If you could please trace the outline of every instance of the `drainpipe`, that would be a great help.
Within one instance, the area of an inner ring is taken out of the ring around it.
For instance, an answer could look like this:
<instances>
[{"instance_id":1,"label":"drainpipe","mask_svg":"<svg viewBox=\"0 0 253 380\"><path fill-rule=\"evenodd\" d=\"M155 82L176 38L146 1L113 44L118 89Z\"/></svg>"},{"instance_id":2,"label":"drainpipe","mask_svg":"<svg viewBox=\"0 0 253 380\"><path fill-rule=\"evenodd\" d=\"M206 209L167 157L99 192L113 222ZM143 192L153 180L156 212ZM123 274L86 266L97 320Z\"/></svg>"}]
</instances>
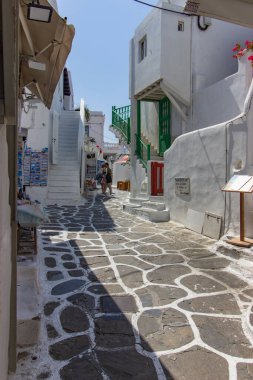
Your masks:
<instances>
[{"instance_id":1,"label":"drainpipe","mask_svg":"<svg viewBox=\"0 0 253 380\"><path fill-rule=\"evenodd\" d=\"M131 110L131 122L130 120L131 129L130 134L131 132L131 171L130 175L131 181L131 197L135 198L138 193L138 183L136 175L137 160L136 155L136 144L137 122L137 101L134 97L135 89L135 44L133 38L130 43L130 88Z\"/></svg>"}]
</instances>

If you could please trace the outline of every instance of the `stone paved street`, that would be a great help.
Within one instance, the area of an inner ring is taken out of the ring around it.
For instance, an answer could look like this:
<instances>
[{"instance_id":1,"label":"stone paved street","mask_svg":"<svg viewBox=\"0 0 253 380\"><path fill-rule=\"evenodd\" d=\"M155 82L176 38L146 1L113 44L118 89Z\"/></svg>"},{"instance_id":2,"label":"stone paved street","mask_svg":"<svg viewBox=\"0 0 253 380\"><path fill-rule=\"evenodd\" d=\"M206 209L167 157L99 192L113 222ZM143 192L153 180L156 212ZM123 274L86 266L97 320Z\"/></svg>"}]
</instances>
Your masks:
<instances>
[{"instance_id":1,"label":"stone paved street","mask_svg":"<svg viewBox=\"0 0 253 380\"><path fill-rule=\"evenodd\" d=\"M214 241L185 229L172 222L153 224L122 212L118 198L107 198L97 195L81 206L49 206L47 210L51 221L42 227L39 237L40 276L43 302L41 319L42 329L40 346L27 354L20 352L21 379L82 380L98 380L102 379L119 380L129 379L140 380L246 380L253 379L253 310L252 305L253 287L231 270L239 258L239 254L233 247L228 248L224 245L214 246ZM28 374L25 363L22 370L22 360L33 361L33 374Z\"/></svg>"}]
</instances>

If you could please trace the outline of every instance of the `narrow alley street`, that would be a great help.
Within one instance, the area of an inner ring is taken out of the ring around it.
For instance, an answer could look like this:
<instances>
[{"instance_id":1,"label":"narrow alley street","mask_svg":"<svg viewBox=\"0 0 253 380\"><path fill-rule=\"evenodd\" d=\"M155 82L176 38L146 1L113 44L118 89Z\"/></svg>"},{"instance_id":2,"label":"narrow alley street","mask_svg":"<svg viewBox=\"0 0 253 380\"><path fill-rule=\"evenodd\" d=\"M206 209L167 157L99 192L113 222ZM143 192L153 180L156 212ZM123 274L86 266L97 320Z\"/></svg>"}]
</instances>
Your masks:
<instances>
[{"instance_id":1,"label":"narrow alley street","mask_svg":"<svg viewBox=\"0 0 253 380\"><path fill-rule=\"evenodd\" d=\"M141 380L244 380L253 378L253 312L252 308L253 286L235 274L232 269L240 257L240 252L188 230L172 222L153 224L122 212L122 205L118 196L110 198L98 194L90 197L84 206L48 206L47 211L50 221L42 226L38 234L38 257L41 298L41 321L40 344L32 350L24 347L19 350L18 370L15 379L86 380L122 380L126 379Z\"/></svg>"}]
</instances>

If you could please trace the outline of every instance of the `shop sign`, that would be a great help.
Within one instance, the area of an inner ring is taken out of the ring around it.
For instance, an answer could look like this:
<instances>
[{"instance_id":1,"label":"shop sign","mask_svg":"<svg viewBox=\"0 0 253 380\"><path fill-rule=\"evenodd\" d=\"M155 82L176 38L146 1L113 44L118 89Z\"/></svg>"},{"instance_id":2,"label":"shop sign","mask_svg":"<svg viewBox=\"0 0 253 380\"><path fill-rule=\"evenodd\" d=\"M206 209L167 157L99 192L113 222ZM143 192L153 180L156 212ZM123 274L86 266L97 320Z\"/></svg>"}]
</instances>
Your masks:
<instances>
[{"instance_id":1,"label":"shop sign","mask_svg":"<svg viewBox=\"0 0 253 380\"><path fill-rule=\"evenodd\" d=\"M175 193L178 195L183 195L181 194L188 195L190 194L190 178L175 178Z\"/></svg>"}]
</instances>

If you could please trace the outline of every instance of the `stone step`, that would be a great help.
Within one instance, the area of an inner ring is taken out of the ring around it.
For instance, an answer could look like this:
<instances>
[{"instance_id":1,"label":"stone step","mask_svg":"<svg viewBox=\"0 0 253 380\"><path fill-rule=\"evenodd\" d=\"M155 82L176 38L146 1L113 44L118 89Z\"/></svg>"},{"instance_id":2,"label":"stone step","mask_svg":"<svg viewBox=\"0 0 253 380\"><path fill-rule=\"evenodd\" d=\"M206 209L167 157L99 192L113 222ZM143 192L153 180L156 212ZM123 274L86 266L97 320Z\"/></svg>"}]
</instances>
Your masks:
<instances>
[{"instance_id":1,"label":"stone step","mask_svg":"<svg viewBox=\"0 0 253 380\"><path fill-rule=\"evenodd\" d=\"M47 198L53 200L51 199L58 200L76 200L80 199L80 194L71 192L67 193L56 193L48 191L48 195Z\"/></svg>"},{"instance_id":2,"label":"stone step","mask_svg":"<svg viewBox=\"0 0 253 380\"><path fill-rule=\"evenodd\" d=\"M55 186L50 183L49 184L49 192L50 194L55 193L70 193L77 194L79 193L77 189L78 189L78 183L74 184L70 182L69 183L65 182L64 185L60 186Z\"/></svg>"},{"instance_id":3,"label":"stone step","mask_svg":"<svg viewBox=\"0 0 253 380\"><path fill-rule=\"evenodd\" d=\"M49 178L49 186L52 187L64 187L73 186L73 183L77 183L76 182L78 178L75 176L72 177L68 176L58 176L60 177ZM66 182L67 180L68 177L68 181L72 181L70 182Z\"/></svg>"},{"instance_id":4,"label":"stone step","mask_svg":"<svg viewBox=\"0 0 253 380\"><path fill-rule=\"evenodd\" d=\"M164 196L162 195L158 196L149 196L149 200L152 202L157 202L164 203Z\"/></svg>"},{"instance_id":5,"label":"stone step","mask_svg":"<svg viewBox=\"0 0 253 380\"><path fill-rule=\"evenodd\" d=\"M153 209L143 207L139 207L135 205L126 204L124 205L123 206L123 210L128 213L149 221L157 223L160 222L165 222L170 220L170 214L169 210L164 210L160 211L156 210L151 210Z\"/></svg>"},{"instance_id":6,"label":"stone step","mask_svg":"<svg viewBox=\"0 0 253 380\"><path fill-rule=\"evenodd\" d=\"M54 175L58 173L59 174L64 174L68 175L75 174L79 174L79 165L74 165L76 166L74 169L73 165L65 165L60 164L56 165L50 165L49 170L49 175L51 171Z\"/></svg>"},{"instance_id":7,"label":"stone step","mask_svg":"<svg viewBox=\"0 0 253 380\"><path fill-rule=\"evenodd\" d=\"M61 132L58 137L59 141L64 142L64 140L70 142L74 143L75 141L77 144L78 140L78 136L73 135L73 133L72 133L68 131L69 132Z\"/></svg>"},{"instance_id":8,"label":"stone step","mask_svg":"<svg viewBox=\"0 0 253 380\"><path fill-rule=\"evenodd\" d=\"M153 202L147 201L149 202L142 202L142 207L145 208L151 209L153 210L162 211L166 209L166 207L165 203Z\"/></svg>"},{"instance_id":9,"label":"stone step","mask_svg":"<svg viewBox=\"0 0 253 380\"><path fill-rule=\"evenodd\" d=\"M65 163L71 166L74 165L78 165L78 161L74 159L70 159L65 157L61 159L61 164L65 164Z\"/></svg>"},{"instance_id":10,"label":"stone step","mask_svg":"<svg viewBox=\"0 0 253 380\"><path fill-rule=\"evenodd\" d=\"M59 142L58 145L58 150L59 148L61 149L65 149L66 151L68 150L72 150L70 151L77 149L77 143L68 142L62 141L64 142Z\"/></svg>"},{"instance_id":11,"label":"stone step","mask_svg":"<svg viewBox=\"0 0 253 380\"><path fill-rule=\"evenodd\" d=\"M70 181L74 181L78 178L78 174L67 174L63 172L59 172L61 173L50 173L48 179L50 181L65 181L69 180Z\"/></svg>"},{"instance_id":12,"label":"stone step","mask_svg":"<svg viewBox=\"0 0 253 380\"><path fill-rule=\"evenodd\" d=\"M148 200L149 198L148 194L145 192L142 192L138 193L138 198L144 200Z\"/></svg>"},{"instance_id":13,"label":"stone step","mask_svg":"<svg viewBox=\"0 0 253 380\"><path fill-rule=\"evenodd\" d=\"M74 162L78 163L78 159L76 150L75 152L66 152L63 150L59 150L58 153L58 165L61 165L61 159L64 160L69 159L67 160L76 161Z\"/></svg>"},{"instance_id":14,"label":"stone step","mask_svg":"<svg viewBox=\"0 0 253 380\"><path fill-rule=\"evenodd\" d=\"M70 133L72 132L77 135L79 132L79 127L78 129L75 125L74 127L70 125L61 125L59 129L59 133Z\"/></svg>"},{"instance_id":15,"label":"stone step","mask_svg":"<svg viewBox=\"0 0 253 380\"><path fill-rule=\"evenodd\" d=\"M70 177L71 179L72 180L78 178L79 178L79 173L75 172L77 171L65 170L67 171L62 170L60 171L53 171L49 172L49 179L52 180L52 179L61 180L61 178L65 180L66 180L66 177Z\"/></svg>"},{"instance_id":16,"label":"stone step","mask_svg":"<svg viewBox=\"0 0 253 380\"><path fill-rule=\"evenodd\" d=\"M129 198L129 203L132 205L141 206L143 201L144 201L143 199L139 198Z\"/></svg>"},{"instance_id":17,"label":"stone step","mask_svg":"<svg viewBox=\"0 0 253 380\"><path fill-rule=\"evenodd\" d=\"M58 145L58 151L59 149L61 150L72 151L77 149L77 143L65 142L59 142Z\"/></svg>"},{"instance_id":18,"label":"stone step","mask_svg":"<svg viewBox=\"0 0 253 380\"><path fill-rule=\"evenodd\" d=\"M60 162L56 165L54 165L54 168L57 170L65 170L63 171L67 170L78 171L80 166L76 160L74 165L72 164L68 164Z\"/></svg>"},{"instance_id":19,"label":"stone step","mask_svg":"<svg viewBox=\"0 0 253 380\"><path fill-rule=\"evenodd\" d=\"M161 156L155 156L151 155L151 161L159 161L157 162L163 161L163 157Z\"/></svg>"},{"instance_id":20,"label":"stone step","mask_svg":"<svg viewBox=\"0 0 253 380\"><path fill-rule=\"evenodd\" d=\"M58 152L58 159L62 160L67 159L77 160L77 154L76 150L75 152L65 152L63 151L61 152L62 151Z\"/></svg>"}]
</instances>

